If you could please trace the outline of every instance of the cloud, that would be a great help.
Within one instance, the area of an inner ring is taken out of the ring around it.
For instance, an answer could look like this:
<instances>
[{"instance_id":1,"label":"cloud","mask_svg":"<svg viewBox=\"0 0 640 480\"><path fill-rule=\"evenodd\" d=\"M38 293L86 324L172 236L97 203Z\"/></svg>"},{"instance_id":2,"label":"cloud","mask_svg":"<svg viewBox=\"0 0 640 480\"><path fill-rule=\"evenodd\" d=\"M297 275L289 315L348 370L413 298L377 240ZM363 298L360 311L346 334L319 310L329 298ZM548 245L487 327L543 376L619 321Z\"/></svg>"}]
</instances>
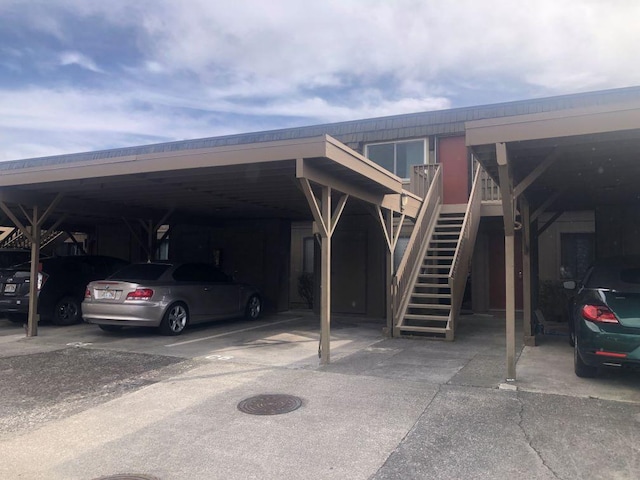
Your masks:
<instances>
[{"instance_id":1,"label":"cloud","mask_svg":"<svg viewBox=\"0 0 640 480\"><path fill-rule=\"evenodd\" d=\"M77 65L85 69L98 73L103 73L103 70L98 67L92 59L87 56L75 51L67 51L60 54L60 65L64 66L73 65Z\"/></svg>"},{"instance_id":2,"label":"cloud","mask_svg":"<svg viewBox=\"0 0 640 480\"><path fill-rule=\"evenodd\" d=\"M0 35L6 59L0 61L0 127L13 133L0 138L1 158L68 151L241 132L388 115L531 97L640 84L640 62L636 61L640 32L634 19L640 18L640 3L628 0L613 3L594 0L539 0L531 9L510 0L458 0L454 2L415 0L325 0L321 2L236 0L229 2L155 0L92 2L81 0L31 0L29 10L16 0L3 0L0 11L13 27ZM73 65L81 68L51 68L51 58L56 67Z\"/></svg>"}]
</instances>

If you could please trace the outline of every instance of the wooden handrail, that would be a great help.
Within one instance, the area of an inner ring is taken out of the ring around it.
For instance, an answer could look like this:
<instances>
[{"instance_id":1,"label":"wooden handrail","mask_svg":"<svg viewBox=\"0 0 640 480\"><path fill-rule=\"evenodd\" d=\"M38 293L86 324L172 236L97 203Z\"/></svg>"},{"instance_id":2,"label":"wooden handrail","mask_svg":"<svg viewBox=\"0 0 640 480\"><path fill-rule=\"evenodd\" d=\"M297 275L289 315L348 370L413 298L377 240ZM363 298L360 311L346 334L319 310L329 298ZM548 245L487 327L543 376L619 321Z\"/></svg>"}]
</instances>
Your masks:
<instances>
[{"instance_id":1,"label":"wooden handrail","mask_svg":"<svg viewBox=\"0 0 640 480\"><path fill-rule=\"evenodd\" d=\"M474 248L476 236L481 216L481 207L483 190L481 187L482 174L481 176L482 167L478 164L475 169L474 180L461 229L460 238L456 248L453 261L448 276L448 281L451 292L451 303L452 307L450 312L448 329L453 333L455 326L455 321L459 313L461 306Z\"/></svg>"},{"instance_id":2,"label":"wooden handrail","mask_svg":"<svg viewBox=\"0 0 640 480\"><path fill-rule=\"evenodd\" d=\"M415 222L413 230L402 259L393 278L392 289L392 306L394 325L398 326L406 309L410 291L426 251L429 235L435 223L437 216L437 210L442 200L442 171L439 165L430 165L418 167L427 167L414 169L423 171L415 174L419 175L425 171L434 174L429 178L431 182Z\"/></svg>"},{"instance_id":3,"label":"wooden handrail","mask_svg":"<svg viewBox=\"0 0 640 480\"><path fill-rule=\"evenodd\" d=\"M410 182L408 190L421 198L425 198L433 181L437 172L440 168L440 164L422 164L420 165L414 165L411 173Z\"/></svg>"},{"instance_id":4,"label":"wooden handrail","mask_svg":"<svg viewBox=\"0 0 640 480\"><path fill-rule=\"evenodd\" d=\"M501 201L501 195L499 186L482 167L477 160L474 159L474 171L479 165L480 167L482 197L482 201L487 202L497 202Z\"/></svg>"}]
</instances>

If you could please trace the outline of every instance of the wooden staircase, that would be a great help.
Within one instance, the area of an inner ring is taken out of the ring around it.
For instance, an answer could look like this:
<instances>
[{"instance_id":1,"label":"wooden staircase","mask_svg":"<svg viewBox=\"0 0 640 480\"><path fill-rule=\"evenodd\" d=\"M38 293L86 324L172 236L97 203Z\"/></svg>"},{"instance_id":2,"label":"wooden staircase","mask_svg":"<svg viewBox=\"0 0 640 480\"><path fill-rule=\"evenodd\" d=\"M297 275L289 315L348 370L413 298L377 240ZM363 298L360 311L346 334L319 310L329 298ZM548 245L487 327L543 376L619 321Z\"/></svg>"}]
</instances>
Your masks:
<instances>
[{"instance_id":1,"label":"wooden staircase","mask_svg":"<svg viewBox=\"0 0 640 480\"><path fill-rule=\"evenodd\" d=\"M5 249L12 248L23 249L27 249L31 248L31 243L27 237L18 229L14 228L11 233L5 236L0 243L0 248ZM41 237L40 248L44 247L56 240L65 233L62 231L49 230L47 231L43 231Z\"/></svg>"},{"instance_id":2,"label":"wooden staircase","mask_svg":"<svg viewBox=\"0 0 640 480\"><path fill-rule=\"evenodd\" d=\"M464 211L455 211L441 210L424 257L413 288L403 321L399 327L401 334L425 336L438 339L451 340L453 332L448 328L452 306L452 294L449 282L449 274L458 244L465 215Z\"/></svg>"}]
</instances>

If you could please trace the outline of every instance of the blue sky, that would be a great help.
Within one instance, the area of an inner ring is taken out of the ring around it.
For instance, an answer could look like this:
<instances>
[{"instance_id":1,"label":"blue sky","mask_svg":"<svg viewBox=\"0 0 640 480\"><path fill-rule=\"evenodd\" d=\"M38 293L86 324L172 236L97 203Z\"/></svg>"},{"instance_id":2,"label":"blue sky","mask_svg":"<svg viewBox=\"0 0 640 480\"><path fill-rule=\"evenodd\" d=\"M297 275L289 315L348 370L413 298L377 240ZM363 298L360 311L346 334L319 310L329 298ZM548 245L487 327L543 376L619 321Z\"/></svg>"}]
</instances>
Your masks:
<instances>
[{"instance_id":1,"label":"blue sky","mask_svg":"<svg viewBox=\"0 0 640 480\"><path fill-rule=\"evenodd\" d=\"M295 0L135 0L0 0L0 160L15 159L347 120L506 101L640 84L640 65L636 48L640 43L640 2L633 0L540 0L528 2L501 0L325 0L314 2Z\"/></svg>"}]
</instances>

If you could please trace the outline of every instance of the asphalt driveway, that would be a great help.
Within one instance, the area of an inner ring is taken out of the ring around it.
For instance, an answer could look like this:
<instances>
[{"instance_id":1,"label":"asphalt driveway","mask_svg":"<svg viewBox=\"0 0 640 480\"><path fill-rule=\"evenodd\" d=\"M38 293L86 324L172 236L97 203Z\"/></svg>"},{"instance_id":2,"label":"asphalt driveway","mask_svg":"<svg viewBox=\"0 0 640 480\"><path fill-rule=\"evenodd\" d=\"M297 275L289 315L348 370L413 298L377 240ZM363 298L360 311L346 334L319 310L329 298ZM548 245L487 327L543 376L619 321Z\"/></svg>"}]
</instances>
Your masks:
<instances>
[{"instance_id":1,"label":"asphalt driveway","mask_svg":"<svg viewBox=\"0 0 640 480\"><path fill-rule=\"evenodd\" d=\"M381 337L381 321L347 317L333 319L331 366L317 365L318 318L293 312L254 322L225 322L190 330L180 337L166 338L144 329L110 335L90 325L59 328L43 326L38 337L25 340L20 327L0 323L0 406L7 410L0 423L0 479L87 480L120 473L152 475L161 479L291 479L502 478L640 478L640 454L635 440L640 432L640 404L631 396L623 401L592 397L567 389L561 392L534 391L541 383L524 367L516 390L500 388L505 370L503 320L486 316L468 316L461 322L458 339L452 343ZM258 394L284 394L298 396L303 406L289 414L269 416L248 415L238 410L238 402ZM632 393L640 388L633 375L623 378ZM520 348L519 367L527 364L528 350ZM603 380L589 379L595 387ZM544 346L532 350L538 355Z\"/></svg>"}]
</instances>

